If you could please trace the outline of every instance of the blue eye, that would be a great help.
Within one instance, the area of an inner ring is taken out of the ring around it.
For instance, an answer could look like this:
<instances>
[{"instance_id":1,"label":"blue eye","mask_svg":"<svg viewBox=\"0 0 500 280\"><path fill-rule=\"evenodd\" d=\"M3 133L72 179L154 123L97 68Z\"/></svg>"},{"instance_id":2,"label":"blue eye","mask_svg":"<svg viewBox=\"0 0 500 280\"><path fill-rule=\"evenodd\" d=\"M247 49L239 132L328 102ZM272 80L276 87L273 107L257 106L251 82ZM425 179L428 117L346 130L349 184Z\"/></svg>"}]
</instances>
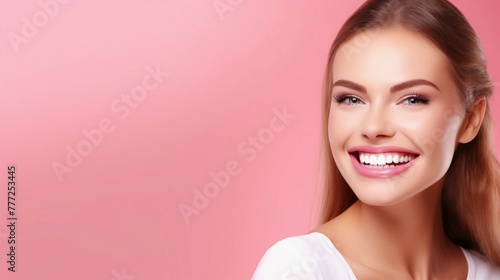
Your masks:
<instances>
[{"instance_id":1,"label":"blue eye","mask_svg":"<svg viewBox=\"0 0 500 280\"><path fill-rule=\"evenodd\" d=\"M339 96L334 96L333 99L334 99L336 103L348 105L356 105L363 104L363 103L360 98L356 97L357 96L341 95L337 95Z\"/></svg>"},{"instance_id":2,"label":"blue eye","mask_svg":"<svg viewBox=\"0 0 500 280\"><path fill-rule=\"evenodd\" d=\"M412 106L422 104L427 104L429 103L429 99L423 96L419 95L411 95L403 100L402 102L405 106L406 105Z\"/></svg>"}]
</instances>

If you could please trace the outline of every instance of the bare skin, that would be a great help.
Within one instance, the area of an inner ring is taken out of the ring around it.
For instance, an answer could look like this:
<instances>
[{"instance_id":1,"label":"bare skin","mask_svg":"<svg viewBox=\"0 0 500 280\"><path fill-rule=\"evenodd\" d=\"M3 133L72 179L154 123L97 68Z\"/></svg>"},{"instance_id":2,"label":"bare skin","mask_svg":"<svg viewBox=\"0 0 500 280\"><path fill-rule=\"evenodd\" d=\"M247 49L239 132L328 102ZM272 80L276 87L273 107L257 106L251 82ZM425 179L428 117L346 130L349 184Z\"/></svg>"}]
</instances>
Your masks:
<instances>
[{"instance_id":1,"label":"bare skin","mask_svg":"<svg viewBox=\"0 0 500 280\"><path fill-rule=\"evenodd\" d=\"M461 109L447 111L461 102L447 64L447 57L425 38L401 28L390 28L372 32L369 44L354 55L346 56L341 47L333 61L334 81L349 81L333 87L333 95L341 98L330 108L329 135L333 156L340 171L357 196L359 200L339 216L313 230L327 236L344 257L358 279L467 279L468 265L462 250L447 238L443 226L441 210L441 196L445 174L448 169L457 145L471 141L477 133L483 118L486 104L485 100L476 100L468 115ZM357 172L353 165L349 150L363 145L372 147L395 146L411 150L418 154L418 161L404 173L388 178L371 178ZM392 92L394 85L421 78L433 86L422 84ZM410 97L416 92L427 97L428 101ZM438 131L440 138L433 138Z\"/></svg>"}]
</instances>

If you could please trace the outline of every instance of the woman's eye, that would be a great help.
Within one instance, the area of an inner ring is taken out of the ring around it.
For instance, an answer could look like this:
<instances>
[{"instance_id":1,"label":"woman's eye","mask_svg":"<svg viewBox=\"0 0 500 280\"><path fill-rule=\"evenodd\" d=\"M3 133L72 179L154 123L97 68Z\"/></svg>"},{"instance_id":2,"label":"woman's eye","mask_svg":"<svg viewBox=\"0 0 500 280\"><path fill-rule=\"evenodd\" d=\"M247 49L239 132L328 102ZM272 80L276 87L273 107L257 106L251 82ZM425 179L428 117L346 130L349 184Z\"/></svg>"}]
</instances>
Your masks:
<instances>
[{"instance_id":1,"label":"woman's eye","mask_svg":"<svg viewBox=\"0 0 500 280\"><path fill-rule=\"evenodd\" d=\"M402 104L407 105L411 105L427 104L429 103L429 99L426 98L426 97L418 95L413 95L415 96L410 96L406 98L402 101Z\"/></svg>"},{"instance_id":2,"label":"woman's eye","mask_svg":"<svg viewBox=\"0 0 500 280\"><path fill-rule=\"evenodd\" d=\"M355 105L363 104L363 102L357 97L353 96L349 96L341 95L342 96L338 96L334 97L335 102L340 103L338 104Z\"/></svg>"}]
</instances>

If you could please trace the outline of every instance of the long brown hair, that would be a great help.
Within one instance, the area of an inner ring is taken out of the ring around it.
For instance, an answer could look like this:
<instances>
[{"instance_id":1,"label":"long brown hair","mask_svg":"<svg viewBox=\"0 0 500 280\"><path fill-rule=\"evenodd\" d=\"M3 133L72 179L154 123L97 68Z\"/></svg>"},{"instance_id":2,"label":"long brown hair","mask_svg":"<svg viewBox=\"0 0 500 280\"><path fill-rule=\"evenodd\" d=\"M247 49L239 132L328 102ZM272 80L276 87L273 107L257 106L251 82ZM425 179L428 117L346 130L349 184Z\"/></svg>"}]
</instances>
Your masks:
<instances>
[{"instance_id":1,"label":"long brown hair","mask_svg":"<svg viewBox=\"0 0 500 280\"><path fill-rule=\"evenodd\" d=\"M343 212L358 199L340 173L334 161L328 137L328 122L331 100L333 59L340 45L357 35L365 41L353 47L347 55L351 55L369 39L369 32L374 29L388 27L397 25L423 35L434 43L449 59L453 76L466 112L478 97L490 97L493 92L493 84L486 70L486 61L479 41L473 29L460 11L446 0L368 0L351 16L341 28L330 49L323 85L322 132L323 180L324 188L321 223L325 223ZM500 232L498 228L500 220L500 167L492 151L492 119L487 105L485 116L478 134L471 142L459 145L456 150L450 167L445 176L442 198L443 221L446 234L457 245L474 250L484 255L494 263L500 266Z\"/></svg>"}]
</instances>

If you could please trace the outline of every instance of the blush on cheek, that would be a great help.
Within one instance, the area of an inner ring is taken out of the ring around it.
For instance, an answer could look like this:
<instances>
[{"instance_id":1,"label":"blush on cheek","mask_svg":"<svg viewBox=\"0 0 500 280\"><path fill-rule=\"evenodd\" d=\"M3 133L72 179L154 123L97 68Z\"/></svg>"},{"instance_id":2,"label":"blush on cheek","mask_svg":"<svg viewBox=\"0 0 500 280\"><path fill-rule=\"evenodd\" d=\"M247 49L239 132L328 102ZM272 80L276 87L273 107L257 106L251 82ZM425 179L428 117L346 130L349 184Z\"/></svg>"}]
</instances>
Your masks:
<instances>
[{"instance_id":1,"label":"blush on cheek","mask_svg":"<svg viewBox=\"0 0 500 280\"><path fill-rule=\"evenodd\" d=\"M426 135L426 137L420 140L419 143L420 148L424 154L432 154L436 152L436 149L449 149L453 153L457 137L458 132L460 125L460 119L454 118L448 123L444 123L433 128L426 133L420 135Z\"/></svg>"}]
</instances>

